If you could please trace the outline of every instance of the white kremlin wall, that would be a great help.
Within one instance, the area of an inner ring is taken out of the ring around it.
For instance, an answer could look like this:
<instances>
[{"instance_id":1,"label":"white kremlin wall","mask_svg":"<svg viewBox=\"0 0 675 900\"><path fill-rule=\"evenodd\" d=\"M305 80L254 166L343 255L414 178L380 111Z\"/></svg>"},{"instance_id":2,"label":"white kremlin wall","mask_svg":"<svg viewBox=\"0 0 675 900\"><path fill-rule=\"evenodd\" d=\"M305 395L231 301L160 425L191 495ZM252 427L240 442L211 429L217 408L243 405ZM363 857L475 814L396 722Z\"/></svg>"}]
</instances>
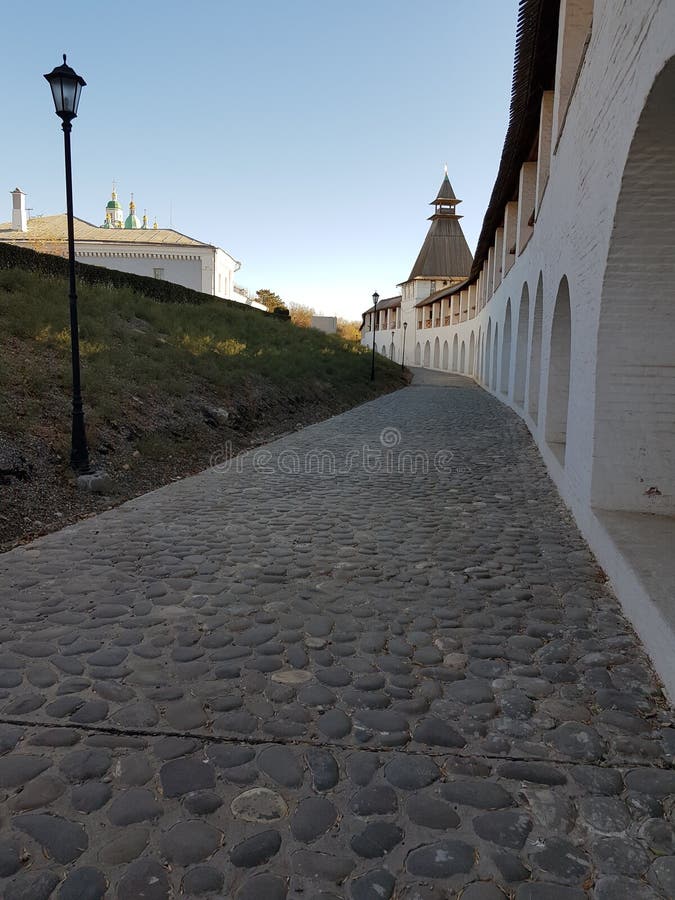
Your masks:
<instances>
[{"instance_id":1,"label":"white kremlin wall","mask_svg":"<svg viewBox=\"0 0 675 900\"><path fill-rule=\"evenodd\" d=\"M418 327L422 311L404 303L403 318L407 323L406 362L468 374L524 419L554 480L644 642L671 696L675 697L675 243L675 3L670 0L562 0L555 88L542 96L538 159L522 165L518 201L507 203L503 228L498 228L478 282L438 304L441 327ZM394 359L400 360L403 328L394 337Z\"/></svg>"}]
</instances>

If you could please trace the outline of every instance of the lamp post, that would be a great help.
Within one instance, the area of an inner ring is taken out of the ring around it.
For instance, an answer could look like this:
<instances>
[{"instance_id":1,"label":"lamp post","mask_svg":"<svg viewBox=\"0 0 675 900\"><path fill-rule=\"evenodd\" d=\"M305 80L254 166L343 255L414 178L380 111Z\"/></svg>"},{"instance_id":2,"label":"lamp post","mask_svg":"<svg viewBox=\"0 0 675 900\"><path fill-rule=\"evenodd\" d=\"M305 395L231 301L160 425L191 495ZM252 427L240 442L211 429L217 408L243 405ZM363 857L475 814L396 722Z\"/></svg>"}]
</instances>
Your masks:
<instances>
[{"instance_id":1,"label":"lamp post","mask_svg":"<svg viewBox=\"0 0 675 900\"><path fill-rule=\"evenodd\" d=\"M407 327L407 321L403 321L403 333L404 335L403 340L402 355L401 370L403 371L404 367L405 353L405 347Z\"/></svg>"},{"instance_id":2,"label":"lamp post","mask_svg":"<svg viewBox=\"0 0 675 900\"><path fill-rule=\"evenodd\" d=\"M379 300L379 294L375 291L372 296L373 304L373 339L372 354L371 377L371 381L374 381L375 377L375 353L376 335L375 333L377 325L377 304Z\"/></svg>"},{"instance_id":3,"label":"lamp post","mask_svg":"<svg viewBox=\"0 0 675 900\"><path fill-rule=\"evenodd\" d=\"M48 82L52 91L56 114L61 118L64 137L67 214L69 266L69 292L72 370L72 405L71 466L77 472L83 474L89 472L89 460L81 393L79 339L75 269L74 229L73 212L71 151L70 140L72 120L76 117L82 88L87 83L66 62L66 54L63 54L63 64L54 68L52 72L44 76Z\"/></svg>"},{"instance_id":4,"label":"lamp post","mask_svg":"<svg viewBox=\"0 0 675 900\"><path fill-rule=\"evenodd\" d=\"M392 331L391 338L391 359L393 362L394 352L394 337L395 333L396 332Z\"/></svg>"}]
</instances>

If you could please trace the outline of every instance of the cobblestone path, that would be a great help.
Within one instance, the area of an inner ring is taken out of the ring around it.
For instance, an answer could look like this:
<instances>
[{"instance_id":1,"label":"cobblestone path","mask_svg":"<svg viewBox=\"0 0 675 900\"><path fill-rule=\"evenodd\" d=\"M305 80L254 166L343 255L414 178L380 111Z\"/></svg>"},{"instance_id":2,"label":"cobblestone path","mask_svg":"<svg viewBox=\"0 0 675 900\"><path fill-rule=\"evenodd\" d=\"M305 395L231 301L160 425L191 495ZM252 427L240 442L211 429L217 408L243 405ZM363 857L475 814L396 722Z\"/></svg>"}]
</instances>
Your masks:
<instances>
[{"instance_id":1,"label":"cobblestone path","mask_svg":"<svg viewBox=\"0 0 675 900\"><path fill-rule=\"evenodd\" d=\"M215 897L243 900L443 900L583 900L640 900L675 897L675 731L672 716L640 646L552 486L527 433L517 417L466 379L429 380L274 442L224 471L210 470L0 557L0 896L6 900Z\"/></svg>"}]
</instances>

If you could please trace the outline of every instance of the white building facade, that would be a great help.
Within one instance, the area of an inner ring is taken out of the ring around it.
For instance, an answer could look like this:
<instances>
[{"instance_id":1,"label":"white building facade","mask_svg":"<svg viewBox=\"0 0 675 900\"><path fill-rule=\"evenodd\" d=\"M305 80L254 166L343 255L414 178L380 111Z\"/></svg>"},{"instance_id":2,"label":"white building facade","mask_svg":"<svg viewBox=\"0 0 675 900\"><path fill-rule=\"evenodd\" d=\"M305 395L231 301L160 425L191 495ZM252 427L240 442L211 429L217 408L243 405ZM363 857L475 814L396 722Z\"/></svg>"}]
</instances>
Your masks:
<instances>
[{"instance_id":1,"label":"white building facade","mask_svg":"<svg viewBox=\"0 0 675 900\"><path fill-rule=\"evenodd\" d=\"M501 164L468 280L434 300L430 329L420 332L413 318L414 359L420 364L469 376L518 414L527 425L556 484L651 655L670 695L675 696L675 255L675 4L669 0L522 0L510 121Z\"/></svg>"},{"instance_id":2,"label":"white building facade","mask_svg":"<svg viewBox=\"0 0 675 900\"><path fill-rule=\"evenodd\" d=\"M125 220L115 190L106 207L104 224L99 227L78 218L74 221L76 259L80 262L168 281L220 298L243 302L264 310L262 305L251 301L235 289L234 277L241 265L232 255L217 246L199 241L175 230L148 226L146 214L141 222L136 216L133 198L130 203L129 214ZM27 219L24 193L17 188L13 193L12 222L0 225L0 240L44 252L67 256L67 219L65 214Z\"/></svg>"}]
</instances>

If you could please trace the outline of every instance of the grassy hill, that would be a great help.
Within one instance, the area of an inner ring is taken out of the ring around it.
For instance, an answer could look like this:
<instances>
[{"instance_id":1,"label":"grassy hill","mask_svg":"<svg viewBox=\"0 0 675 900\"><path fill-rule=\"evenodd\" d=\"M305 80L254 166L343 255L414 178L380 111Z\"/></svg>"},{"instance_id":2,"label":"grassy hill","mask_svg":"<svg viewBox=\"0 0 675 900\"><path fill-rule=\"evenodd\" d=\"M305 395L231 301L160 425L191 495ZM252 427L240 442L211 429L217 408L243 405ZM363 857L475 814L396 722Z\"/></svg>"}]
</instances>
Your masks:
<instances>
[{"instance_id":1,"label":"grassy hill","mask_svg":"<svg viewBox=\"0 0 675 900\"><path fill-rule=\"evenodd\" d=\"M162 302L161 283L130 276L114 287L98 269L78 281L84 406L92 461L112 475L114 495L105 497L78 491L68 467L71 388L67 285L64 275L47 275L34 269L63 266L64 261L38 254L13 254L6 269L0 251L0 548L49 530L209 465L209 459L229 442L239 451L273 436L346 409L406 383L398 367L379 357L376 384L369 381L370 361L368 351L356 344L243 307L167 286L166 293L172 302ZM155 298L144 295L146 281Z\"/></svg>"}]
</instances>

